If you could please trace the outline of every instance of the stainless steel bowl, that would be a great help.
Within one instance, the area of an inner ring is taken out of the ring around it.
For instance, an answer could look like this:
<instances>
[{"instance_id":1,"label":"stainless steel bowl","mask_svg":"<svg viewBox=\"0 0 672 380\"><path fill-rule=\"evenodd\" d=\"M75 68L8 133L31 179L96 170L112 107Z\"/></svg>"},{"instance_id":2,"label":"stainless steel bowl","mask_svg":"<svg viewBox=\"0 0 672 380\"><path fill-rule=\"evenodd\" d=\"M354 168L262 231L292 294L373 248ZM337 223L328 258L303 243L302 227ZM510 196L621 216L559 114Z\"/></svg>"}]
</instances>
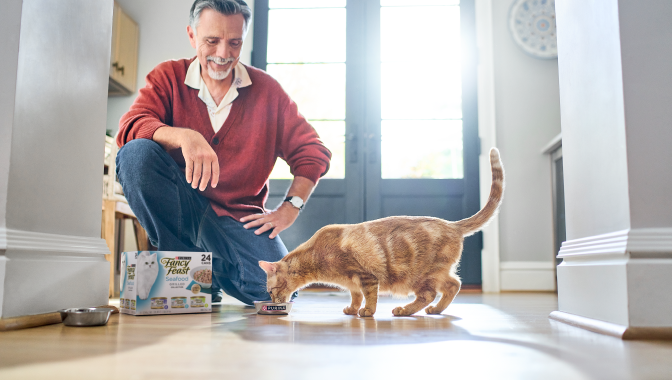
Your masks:
<instances>
[{"instance_id":1,"label":"stainless steel bowl","mask_svg":"<svg viewBox=\"0 0 672 380\"><path fill-rule=\"evenodd\" d=\"M287 315L291 310L293 302L281 303L274 303L270 301L254 301L255 308L258 314L267 315Z\"/></svg>"},{"instance_id":2,"label":"stainless steel bowl","mask_svg":"<svg viewBox=\"0 0 672 380\"><path fill-rule=\"evenodd\" d=\"M107 324L110 316L113 310L109 308L70 308L68 309L59 310L63 323L67 326L99 326Z\"/></svg>"}]
</instances>

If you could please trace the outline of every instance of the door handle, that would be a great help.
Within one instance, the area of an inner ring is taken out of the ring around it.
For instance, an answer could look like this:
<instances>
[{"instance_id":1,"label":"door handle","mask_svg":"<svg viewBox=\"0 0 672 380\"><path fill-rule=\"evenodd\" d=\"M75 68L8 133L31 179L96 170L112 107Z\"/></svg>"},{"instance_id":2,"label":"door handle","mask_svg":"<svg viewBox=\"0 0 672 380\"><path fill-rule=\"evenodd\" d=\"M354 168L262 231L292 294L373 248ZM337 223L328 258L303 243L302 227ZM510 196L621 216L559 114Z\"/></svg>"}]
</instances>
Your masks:
<instances>
[{"instance_id":1,"label":"door handle","mask_svg":"<svg viewBox=\"0 0 672 380\"><path fill-rule=\"evenodd\" d=\"M358 143L357 134L353 133L349 133L351 134L348 134L346 139L349 144L349 162L352 163L357 163L358 161Z\"/></svg>"},{"instance_id":2,"label":"door handle","mask_svg":"<svg viewBox=\"0 0 672 380\"><path fill-rule=\"evenodd\" d=\"M112 66L118 71L122 71L121 72L122 77L124 74L124 70L125 66L120 66L118 62L114 62Z\"/></svg>"}]
</instances>

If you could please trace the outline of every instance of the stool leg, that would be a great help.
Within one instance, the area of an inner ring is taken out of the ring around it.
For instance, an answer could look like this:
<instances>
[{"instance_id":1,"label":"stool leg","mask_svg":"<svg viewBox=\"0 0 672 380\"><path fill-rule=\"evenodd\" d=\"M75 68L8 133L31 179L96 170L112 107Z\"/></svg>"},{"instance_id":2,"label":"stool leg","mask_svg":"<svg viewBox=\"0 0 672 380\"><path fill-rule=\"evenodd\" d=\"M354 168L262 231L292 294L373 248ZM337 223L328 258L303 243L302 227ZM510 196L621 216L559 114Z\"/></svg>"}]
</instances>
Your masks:
<instances>
[{"instance_id":1,"label":"stool leg","mask_svg":"<svg viewBox=\"0 0 672 380\"><path fill-rule=\"evenodd\" d=\"M102 237L106 242L111 254L105 255L107 260L110 264L109 294L110 298L114 296L114 272L115 266L114 259L116 250L115 249L115 211L116 201L103 200L102 227Z\"/></svg>"}]
</instances>

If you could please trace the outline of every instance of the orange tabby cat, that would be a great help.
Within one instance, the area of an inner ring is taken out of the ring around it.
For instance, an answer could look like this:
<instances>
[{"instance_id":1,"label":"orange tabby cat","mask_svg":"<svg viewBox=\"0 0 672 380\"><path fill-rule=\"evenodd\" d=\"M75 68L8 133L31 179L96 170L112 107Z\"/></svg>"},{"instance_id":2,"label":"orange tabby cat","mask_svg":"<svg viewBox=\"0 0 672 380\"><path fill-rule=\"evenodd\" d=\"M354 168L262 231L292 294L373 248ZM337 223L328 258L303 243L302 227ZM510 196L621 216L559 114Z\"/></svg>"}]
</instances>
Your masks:
<instances>
[{"instance_id":1,"label":"orange tabby cat","mask_svg":"<svg viewBox=\"0 0 672 380\"><path fill-rule=\"evenodd\" d=\"M394 316L408 316L426 307L427 314L440 314L452 301L460 289L461 283L456 271L462 251L464 237L471 235L483 228L496 212L501 202L504 184L504 174L497 148L490 150L492 182L489 198L484 208L471 217L455 222L429 217L394 216L353 225L328 225L319 230L307 241L276 263L262 261L258 263L267 274L267 288L273 302L286 302L293 292L312 283L334 284L351 291L352 303L342 311L346 314L366 317L373 316L376 311L378 291L383 291L405 296L413 292L417 298L411 303L393 310ZM435 298L438 292L443 295L436 306L428 306ZM364 298L365 306L359 309Z\"/></svg>"}]
</instances>

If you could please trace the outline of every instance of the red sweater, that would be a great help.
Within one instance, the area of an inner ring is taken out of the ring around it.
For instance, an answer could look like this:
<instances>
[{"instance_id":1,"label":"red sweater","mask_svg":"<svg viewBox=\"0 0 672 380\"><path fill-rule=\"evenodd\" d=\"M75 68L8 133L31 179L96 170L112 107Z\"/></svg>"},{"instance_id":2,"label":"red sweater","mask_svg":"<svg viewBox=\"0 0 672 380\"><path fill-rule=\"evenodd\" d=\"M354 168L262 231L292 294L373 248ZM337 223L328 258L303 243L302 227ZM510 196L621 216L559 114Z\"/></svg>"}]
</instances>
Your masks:
<instances>
[{"instance_id":1,"label":"red sweater","mask_svg":"<svg viewBox=\"0 0 672 380\"><path fill-rule=\"evenodd\" d=\"M232 104L230 113L220 130L215 134L210 121L206 105L198 96L198 90L189 87L184 83L187 70L194 58L162 62L146 76L146 87L141 89L129 112L122 116L117 141L119 147L134 139L140 138L151 139L158 128L166 126L189 128L202 134L219 157L220 174L218 186L214 189L209 186L202 194L209 199L217 215L239 219L247 215L263 212L269 189L269 177L278 156L287 162L293 175L305 177L316 183L328 170L331 154L321 141L313 128L298 111L297 106L274 79L263 71L246 65L252 84L238 89L239 94ZM169 152L180 166L184 168L184 161L181 151Z\"/></svg>"}]
</instances>

